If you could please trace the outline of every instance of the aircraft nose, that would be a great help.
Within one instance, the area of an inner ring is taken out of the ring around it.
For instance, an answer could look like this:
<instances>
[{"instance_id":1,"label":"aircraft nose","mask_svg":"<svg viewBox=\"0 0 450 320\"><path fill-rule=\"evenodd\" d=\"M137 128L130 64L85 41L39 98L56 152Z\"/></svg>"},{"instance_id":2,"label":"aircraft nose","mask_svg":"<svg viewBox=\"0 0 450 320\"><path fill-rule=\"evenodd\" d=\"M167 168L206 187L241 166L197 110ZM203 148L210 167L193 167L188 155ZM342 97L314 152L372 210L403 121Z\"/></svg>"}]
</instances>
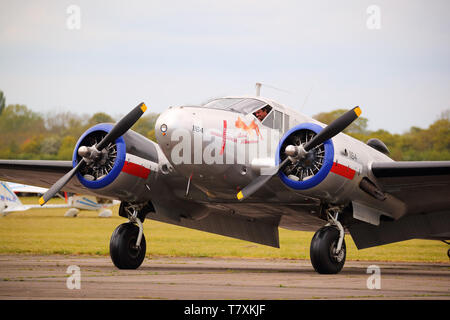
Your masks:
<instances>
[{"instance_id":1,"label":"aircraft nose","mask_svg":"<svg viewBox=\"0 0 450 320\"><path fill-rule=\"evenodd\" d=\"M178 134L180 133L184 135L190 135L192 131L192 128L195 115L191 112L190 108L184 107L171 107L160 115L155 124L155 135L159 145L164 149L171 149L173 143L177 143L176 141L172 141L171 137L176 133Z\"/></svg>"}]
</instances>

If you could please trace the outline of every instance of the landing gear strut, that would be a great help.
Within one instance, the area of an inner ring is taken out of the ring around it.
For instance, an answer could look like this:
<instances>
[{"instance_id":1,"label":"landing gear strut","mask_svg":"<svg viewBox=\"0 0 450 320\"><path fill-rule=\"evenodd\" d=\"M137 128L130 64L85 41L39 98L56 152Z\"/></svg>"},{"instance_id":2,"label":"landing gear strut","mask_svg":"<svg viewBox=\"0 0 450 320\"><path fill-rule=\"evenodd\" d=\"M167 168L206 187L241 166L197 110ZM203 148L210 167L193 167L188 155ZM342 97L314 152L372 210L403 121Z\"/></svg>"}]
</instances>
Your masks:
<instances>
[{"instance_id":1,"label":"landing gear strut","mask_svg":"<svg viewBox=\"0 0 450 320\"><path fill-rule=\"evenodd\" d=\"M120 269L137 269L142 263L145 257L146 249L146 241L143 232L143 225L140 219L137 215L138 211L133 208L126 208L130 222L124 223L118 226L113 233L110 240L110 256L115 266Z\"/></svg>"},{"instance_id":2,"label":"landing gear strut","mask_svg":"<svg viewBox=\"0 0 450 320\"><path fill-rule=\"evenodd\" d=\"M311 242L310 253L311 262L317 273L324 274L335 274L339 273L345 264L346 252L346 247L344 237L344 228L338 220L338 210L334 208L328 210L329 223L316 232ZM330 213L335 212L334 216Z\"/></svg>"}]
</instances>

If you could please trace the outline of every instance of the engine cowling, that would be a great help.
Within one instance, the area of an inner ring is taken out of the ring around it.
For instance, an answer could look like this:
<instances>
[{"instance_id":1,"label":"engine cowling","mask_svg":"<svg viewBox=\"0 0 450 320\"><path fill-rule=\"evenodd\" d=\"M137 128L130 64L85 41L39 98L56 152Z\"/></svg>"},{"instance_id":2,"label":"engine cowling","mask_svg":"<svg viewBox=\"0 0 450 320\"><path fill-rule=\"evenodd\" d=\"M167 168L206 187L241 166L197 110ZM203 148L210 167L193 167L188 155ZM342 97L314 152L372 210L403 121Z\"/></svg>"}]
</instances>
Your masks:
<instances>
[{"instance_id":1,"label":"engine cowling","mask_svg":"<svg viewBox=\"0 0 450 320\"><path fill-rule=\"evenodd\" d=\"M333 166L334 152L333 142L328 140L309 152L304 160L294 163L290 163L280 170L279 175L282 181L289 187L296 190L306 190L314 187L325 179ZM281 139L277 149L277 164L285 160L287 156L284 151L288 145L294 145L298 146L303 145L309 141L322 130L322 127L313 123L303 123L291 128Z\"/></svg>"},{"instance_id":2,"label":"engine cowling","mask_svg":"<svg viewBox=\"0 0 450 320\"><path fill-rule=\"evenodd\" d=\"M298 192L333 203L346 203L349 199L346 195L356 188L361 178L360 175L362 168L360 164L349 161L345 157L341 157L340 150L345 150L346 141L341 141L339 137L335 137L332 139L327 140L313 149L302 159L296 162L290 162L280 170L278 174L283 183L290 188ZM286 146L291 145L299 146L304 145L309 141L323 129L320 125L313 123L302 123L292 128L284 134L279 143L277 151L277 162L280 163L288 157L285 153Z\"/></svg>"},{"instance_id":3,"label":"engine cowling","mask_svg":"<svg viewBox=\"0 0 450 320\"><path fill-rule=\"evenodd\" d=\"M397 218L404 214L404 204L388 194L383 193L371 179L370 170L367 165L373 161L392 161L383 154L355 139L344 134L338 134L309 151L304 158L299 157L279 170L278 175L284 184L298 193L319 199L331 205L351 205L354 218L377 225L381 215ZM280 163L288 157L285 153L287 145L298 146L303 146L323 129L320 125L312 123L304 123L291 128L280 140L277 151L277 162Z\"/></svg>"},{"instance_id":4,"label":"engine cowling","mask_svg":"<svg viewBox=\"0 0 450 320\"><path fill-rule=\"evenodd\" d=\"M114 181L121 172L125 162L126 152L126 145L123 136L117 138L114 144L110 144L102 153L102 159L95 163L89 164L76 173L80 182L86 187L90 189L100 189L106 187ZM72 161L74 168L82 158L78 153L79 148L82 146L90 147L99 143L113 127L113 125L107 124L98 124L84 132L82 136L79 139L74 150Z\"/></svg>"},{"instance_id":5,"label":"engine cowling","mask_svg":"<svg viewBox=\"0 0 450 320\"><path fill-rule=\"evenodd\" d=\"M77 173L77 177L81 184L87 188L94 189L96 193L101 194L107 197L114 197L124 201L134 202L148 200L150 195L148 188L154 178L150 173L158 171L158 154L154 142L129 129L125 134L115 140L102 150L100 154L95 161L85 159L86 163ZM79 153L80 146L90 147L94 146L106 136L109 131L113 128L113 124L103 123L94 126L87 130L79 139L74 150L72 163L74 168L82 158Z\"/></svg>"}]
</instances>

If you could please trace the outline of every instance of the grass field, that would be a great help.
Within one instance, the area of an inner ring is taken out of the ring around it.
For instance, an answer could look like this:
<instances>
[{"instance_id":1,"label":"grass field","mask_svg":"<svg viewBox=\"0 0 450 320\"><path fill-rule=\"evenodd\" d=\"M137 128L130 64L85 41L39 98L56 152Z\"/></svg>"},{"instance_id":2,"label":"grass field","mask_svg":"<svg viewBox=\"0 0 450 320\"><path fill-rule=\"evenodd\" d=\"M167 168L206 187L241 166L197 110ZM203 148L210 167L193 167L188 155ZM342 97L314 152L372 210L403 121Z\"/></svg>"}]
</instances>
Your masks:
<instances>
[{"instance_id":1,"label":"grass field","mask_svg":"<svg viewBox=\"0 0 450 320\"><path fill-rule=\"evenodd\" d=\"M117 226L128 221L118 215L118 205L113 210L113 216L109 218L99 218L97 212L82 211L76 218L64 218L65 209L33 209L23 212L12 213L5 217L0 217L0 253L61 254L76 254L109 255L109 241L112 233ZM280 249L270 247L162 223L150 220L146 220L144 224L144 232L147 243L147 257L158 256L220 257L280 258L285 259L309 259L309 247L313 233L280 229ZM346 235L347 255L347 260L407 261L434 262L449 262L447 255L448 246L442 242L425 240L412 240L361 250L357 249L350 235ZM37 198L22 198L23 203L37 203ZM58 199L51 202L57 203Z\"/></svg>"}]
</instances>

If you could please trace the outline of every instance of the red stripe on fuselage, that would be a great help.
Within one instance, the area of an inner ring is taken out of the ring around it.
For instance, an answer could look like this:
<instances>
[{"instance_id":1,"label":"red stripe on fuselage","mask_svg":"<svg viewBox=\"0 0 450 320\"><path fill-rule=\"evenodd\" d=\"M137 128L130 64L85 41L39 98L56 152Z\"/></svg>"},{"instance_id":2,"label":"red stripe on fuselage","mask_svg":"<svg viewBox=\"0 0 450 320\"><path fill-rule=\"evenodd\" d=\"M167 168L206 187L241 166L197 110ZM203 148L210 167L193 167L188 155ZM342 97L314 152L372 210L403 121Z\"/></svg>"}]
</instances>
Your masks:
<instances>
[{"instance_id":1,"label":"red stripe on fuselage","mask_svg":"<svg viewBox=\"0 0 450 320\"><path fill-rule=\"evenodd\" d=\"M225 149L226 143L227 124L227 121L225 120L223 120L223 131L222 140L223 138L222 146L221 150L220 155L223 155Z\"/></svg>"},{"instance_id":2,"label":"red stripe on fuselage","mask_svg":"<svg viewBox=\"0 0 450 320\"><path fill-rule=\"evenodd\" d=\"M122 171L123 172L139 177L144 179L148 179L147 178L150 173L150 169L146 168L143 166L130 162L125 161Z\"/></svg>"},{"instance_id":3,"label":"red stripe on fuselage","mask_svg":"<svg viewBox=\"0 0 450 320\"><path fill-rule=\"evenodd\" d=\"M356 171L348 167L335 162L334 161L332 168L331 167L331 172L332 172L339 175L351 180L353 179Z\"/></svg>"}]
</instances>

